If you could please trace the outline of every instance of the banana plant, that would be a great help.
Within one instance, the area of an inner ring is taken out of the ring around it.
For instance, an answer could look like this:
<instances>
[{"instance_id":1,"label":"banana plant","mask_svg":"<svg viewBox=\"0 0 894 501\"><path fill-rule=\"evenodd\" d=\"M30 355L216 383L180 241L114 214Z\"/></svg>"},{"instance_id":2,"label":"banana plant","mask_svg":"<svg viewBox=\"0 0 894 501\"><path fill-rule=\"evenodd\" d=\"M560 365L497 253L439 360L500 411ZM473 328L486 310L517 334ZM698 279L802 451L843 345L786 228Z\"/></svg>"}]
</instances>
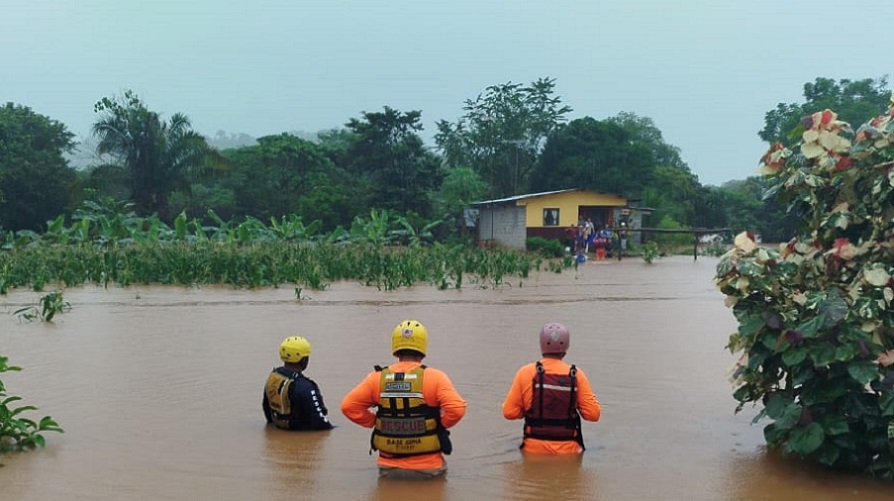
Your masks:
<instances>
[{"instance_id":1,"label":"banana plant","mask_svg":"<svg viewBox=\"0 0 894 501\"><path fill-rule=\"evenodd\" d=\"M321 223L318 219L309 225L304 224L302 218L298 215L292 214L288 216L284 216L279 220L273 217L270 218L271 224L271 230L278 240L291 241L300 241L309 239L320 229Z\"/></svg>"},{"instance_id":2,"label":"banana plant","mask_svg":"<svg viewBox=\"0 0 894 501\"><path fill-rule=\"evenodd\" d=\"M231 243L235 241L235 229L234 229L231 221L224 221L210 208L207 213L210 218L219 226L215 227L210 227L209 229L212 233L212 240L221 241Z\"/></svg>"},{"instance_id":3,"label":"banana plant","mask_svg":"<svg viewBox=\"0 0 894 501\"><path fill-rule=\"evenodd\" d=\"M364 242L377 246L386 245L398 237L392 233L392 229L391 213L386 209L372 209L370 213L369 221L359 216L355 217L349 230L350 240L357 242Z\"/></svg>"},{"instance_id":4,"label":"banana plant","mask_svg":"<svg viewBox=\"0 0 894 501\"><path fill-rule=\"evenodd\" d=\"M433 238L432 230L444 222L441 220L432 221L417 230L405 217L398 217L395 222L403 228L402 230L394 230L391 234L406 241L409 246L415 248L419 247L424 243L431 242Z\"/></svg>"}]
</instances>

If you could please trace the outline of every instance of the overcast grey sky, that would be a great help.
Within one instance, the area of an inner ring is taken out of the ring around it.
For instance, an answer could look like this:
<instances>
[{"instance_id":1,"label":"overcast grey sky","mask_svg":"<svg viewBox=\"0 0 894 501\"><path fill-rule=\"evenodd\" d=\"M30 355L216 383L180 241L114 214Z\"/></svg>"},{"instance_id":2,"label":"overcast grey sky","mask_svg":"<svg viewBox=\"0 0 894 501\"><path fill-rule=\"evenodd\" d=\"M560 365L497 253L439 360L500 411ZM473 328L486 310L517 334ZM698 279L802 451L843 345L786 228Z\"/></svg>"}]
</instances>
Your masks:
<instances>
[{"instance_id":1,"label":"overcast grey sky","mask_svg":"<svg viewBox=\"0 0 894 501\"><path fill-rule=\"evenodd\" d=\"M456 120L462 113L462 104L491 85L510 82L527 84L541 77L556 78L556 94L574 110L569 119L590 116L600 120L625 111L652 118L667 142L682 149L682 157L704 185L751 177L766 146L757 138L765 113L780 102L802 101L802 85L818 77L860 79L887 76L894 67L891 28L892 0L679 0L675 1L617 0L544 1L456 0L3 0L0 6L0 102L12 101L62 122L76 135L85 137L96 117L91 106L99 99L133 88L151 108L167 117L176 111L187 114L198 131L212 137L218 130L260 136L290 131L312 132L338 127L365 111L380 111L384 105L404 111L421 110L427 139L433 135L437 119Z\"/></svg>"}]
</instances>

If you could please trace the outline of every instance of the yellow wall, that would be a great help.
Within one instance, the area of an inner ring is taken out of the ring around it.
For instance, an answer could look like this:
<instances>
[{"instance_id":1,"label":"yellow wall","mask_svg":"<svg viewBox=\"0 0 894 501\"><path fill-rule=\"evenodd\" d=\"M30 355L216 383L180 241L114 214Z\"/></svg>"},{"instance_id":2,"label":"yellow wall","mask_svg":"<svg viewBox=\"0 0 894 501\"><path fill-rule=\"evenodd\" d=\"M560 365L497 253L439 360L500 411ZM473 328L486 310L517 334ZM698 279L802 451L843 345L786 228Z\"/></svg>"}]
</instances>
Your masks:
<instances>
[{"instance_id":1,"label":"yellow wall","mask_svg":"<svg viewBox=\"0 0 894 501\"><path fill-rule=\"evenodd\" d=\"M565 227L578 224L579 206L626 207L627 199L617 195L583 191L567 192L523 199L517 201L517 206L526 206L527 227L543 227L543 208L559 208L559 227Z\"/></svg>"}]
</instances>

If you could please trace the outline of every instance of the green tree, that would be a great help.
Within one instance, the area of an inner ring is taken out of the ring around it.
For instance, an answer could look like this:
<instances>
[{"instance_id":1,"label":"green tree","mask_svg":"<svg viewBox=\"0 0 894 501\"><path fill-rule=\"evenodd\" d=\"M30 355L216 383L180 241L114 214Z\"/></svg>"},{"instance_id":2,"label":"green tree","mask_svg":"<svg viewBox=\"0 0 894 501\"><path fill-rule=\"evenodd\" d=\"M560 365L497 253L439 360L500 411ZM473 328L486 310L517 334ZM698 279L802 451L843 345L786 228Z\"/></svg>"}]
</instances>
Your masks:
<instances>
[{"instance_id":1,"label":"green tree","mask_svg":"<svg viewBox=\"0 0 894 501\"><path fill-rule=\"evenodd\" d=\"M349 158L349 151L354 141L354 134L349 130L345 128L334 128L317 133L317 142L327 156L335 165L344 168L350 163Z\"/></svg>"},{"instance_id":2,"label":"green tree","mask_svg":"<svg viewBox=\"0 0 894 501\"><path fill-rule=\"evenodd\" d=\"M184 114L176 113L165 123L158 113L151 111L133 91L126 91L122 98L114 99L106 97L96 103L93 110L100 115L91 129L98 140L97 151L100 155L111 155L114 166L125 170L131 197L138 212L142 214L157 213L162 220L170 221L173 212L168 203L173 190L189 192L192 182L196 180L220 159L208 145L204 137L192 129L189 119Z\"/></svg>"},{"instance_id":3,"label":"green tree","mask_svg":"<svg viewBox=\"0 0 894 501\"><path fill-rule=\"evenodd\" d=\"M818 78L813 82L805 83L803 89L804 103L779 103L776 108L765 113L765 127L757 134L768 143L780 142L790 147L800 139L800 134L804 129L800 122L803 117L825 109L835 109L840 119L852 124L859 124L883 112L887 107L888 99L891 93L887 86L887 76L876 79L863 79L859 80Z\"/></svg>"},{"instance_id":4,"label":"green tree","mask_svg":"<svg viewBox=\"0 0 894 501\"><path fill-rule=\"evenodd\" d=\"M233 189L224 180L230 176L192 183L189 192L177 191L171 194L170 206L177 208L185 213L188 218L210 223L215 219L208 216L211 209L221 220L230 221L242 213L238 208L236 196Z\"/></svg>"},{"instance_id":5,"label":"green tree","mask_svg":"<svg viewBox=\"0 0 894 501\"><path fill-rule=\"evenodd\" d=\"M692 227L711 228L723 228L730 227L730 220L727 212L728 202L728 192L721 187L708 185L699 187L699 194L696 200L694 220L692 223Z\"/></svg>"},{"instance_id":6,"label":"green tree","mask_svg":"<svg viewBox=\"0 0 894 501\"><path fill-rule=\"evenodd\" d=\"M438 131L435 140L449 167L472 166L483 180L490 184L490 195L495 197L520 194L532 188L530 179L547 138L565 119L572 109L562 104L561 99L555 95L555 79L541 78L526 86L512 82L490 86L474 100L465 100L464 114L455 124L444 120L437 122Z\"/></svg>"},{"instance_id":7,"label":"green tree","mask_svg":"<svg viewBox=\"0 0 894 501\"><path fill-rule=\"evenodd\" d=\"M734 232L749 231L761 235L764 242L785 242L794 236L798 220L797 214L788 212L786 207L776 197L767 195L773 183L765 177L752 176L742 180L729 181L722 186L726 196L726 203L729 225Z\"/></svg>"},{"instance_id":8,"label":"green tree","mask_svg":"<svg viewBox=\"0 0 894 501\"><path fill-rule=\"evenodd\" d=\"M10 230L38 230L50 220L63 213L69 205L71 197L71 188L75 179L75 173L63 155L74 147L73 136L62 123L39 114L27 107L7 102L0 110L0 226Z\"/></svg>"},{"instance_id":9,"label":"green tree","mask_svg":"<svg viewBox=\"0 0 894 501\"><path fill-rule=\"evenodd\" d=\"M655 179L655 163L653 155L648 146L636 141L632 135L618 124L606 121L599 121L591 117L583 117L557 129L549 136L539 164L532 176L532 183L536 191L575 188L581 188L620 194L633 197L638 196L644 187L653 183Z\"/></svg>"},{"instance_id":10,"label":"green tree","mask_svg":"<svg viewBox=\"0 0 894 501\"><path fill-rule=\"evenodd\" d=\"M452 216L456 216L473 202L478 201L486 194L487 185L471 167L458 167L448 171L440 188L438 199L442 213Z\"/></svg>"},{"instance_id":11,"label":"green tree","mask_svg":"<svg viewBox=\"0 0 894 501\"><path fill-rule=\"evenodd\" d=\"M224 153L230 161L230 175L221 181L221 185L231 190L235 198L235 214L241 216L252 216L263 220L294 214L299 215L306 221L320 220L326 228L334 228L340 225L348 225L361 208L356 201L359 195L358 187L345 172L328 158L324 149L318 145L290 134L283 133L259 138L257 145L228 150Z\"/></svg>"},{"instance_id":12,"label":"green tree","mask_svg":"<svg viewBox=\"0 0 894 501\"><path fill-rule=\"evenodd\" d=\"M420 111L401 112L386 106L382 112L364 112L361 118L353 118L345 125L351 134L346 138L349 142L346 168L352 176L352 182L362 186L366 194L365 201L366 207L395 210L402 215L412 211L424 217L431 217L433 212L433 192L440 186L443 176L440 158L426 148L418 133L423 130Z\"/></svg>"},{"instance_id":13,"label":"green tree","mask_svg":"<svg viewBox=\"0 0 894 501\"><path fill-rule=\"evenodd\" d=\"M452 229L458 229L462 232L466 232L465 222L462 218L464 209L474 202L481 200L486 194L488 189L487 185L471 167L459 167L448 170L436 198L436 215L451 223L455 221L458 224L449 224L442 230L446 232Z\"/></svg>"},{"instance_id":14,"label":"green tree","mask_svg":"<svg viewBox=\"0 0 894 501\"><path fill-rule=\"evenodd\" d=\"M699 199L703 193L697 177L686 168L675 167L668 165L659 165L655 167L653 181L650 186L662 194L663 201L661 209L674 220L689 226L700 225L696 223L696 209L700 203Z\"/></svg>"},{"instance_id":15,"label":"green tree","mask_svg":"<svg viewBox=\"0 0 894 501\"><path fill-rule=\"evenodd\" d=\"M672 167L685 172L690 172L688 165L683 161L680 149L665 142L662 133L650 117L641 117L631 112L621 112L617 115L609 118L605 122L616 124L628 132L634 141L650 147L656 165Z\"/></svg>"}]
</instances>

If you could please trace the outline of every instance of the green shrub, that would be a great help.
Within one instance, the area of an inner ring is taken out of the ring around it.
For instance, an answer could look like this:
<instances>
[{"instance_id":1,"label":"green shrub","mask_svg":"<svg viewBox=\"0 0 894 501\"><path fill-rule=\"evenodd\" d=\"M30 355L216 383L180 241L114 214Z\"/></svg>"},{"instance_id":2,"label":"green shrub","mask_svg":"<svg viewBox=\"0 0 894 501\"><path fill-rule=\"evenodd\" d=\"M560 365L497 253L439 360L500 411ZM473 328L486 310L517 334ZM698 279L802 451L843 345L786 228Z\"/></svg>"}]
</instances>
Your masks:
<instances>
[{"instance_id":1,"label":"green shrub","mask_svg":"<svg viewBox=\"0 0 894 501\"><path fill-rule=\"evenodd\" d=\"M763 433L768 444L784 454L806 458L837 468L862 471L894 479L894 307L894 184L894 109L853 131L828 110L805 118L802 140L793 150L775 144L763 158L762 173L773 177L780 202L802 215L797 237L773 250L758 246L750 233L741 233L717 267L716 284L725 295L740 326L729 338L727 349L742 356L731 371L739 411L747 402L761 407L755 421L769 419Z\"/></svg>"},{"instance_id":2,"label":"green shrub","mask_svg":"<svg viewBox=\"0 0 894 501\"><path fill-rule=\"evenodd\" d=\"M662 254L675 254L684 249L691 252L694 236L689 233L654 233L652 238L657 245ZM666 215L661 220L657 226L658 229L675 230L681 230L685 227L671 217Z\"/></svg>"},{"instance_id":3,"label":"green shrub","mask_svg":"<svg viewBox=\"0 0 894 501\"><path fill-rule=\"evenodd\" d=\"M645 262L651 264L660 254L659 247L657 243L653 241L650 241L640 246L639 251L641 255Z\"/></svg>"},{"instance_id":4,"label":"green shrub","mask_svg":"<svg viewBox=\"0 0 894 501\"><path fill-rule=\"evenodd\" d=\"M545 257L563 257L565 254L565 246L560 240L554 239L548 239L541 237L531 237L526 240L526 249L530 252L535 252L544 256Z\"/></svg>"}]
</instances>

